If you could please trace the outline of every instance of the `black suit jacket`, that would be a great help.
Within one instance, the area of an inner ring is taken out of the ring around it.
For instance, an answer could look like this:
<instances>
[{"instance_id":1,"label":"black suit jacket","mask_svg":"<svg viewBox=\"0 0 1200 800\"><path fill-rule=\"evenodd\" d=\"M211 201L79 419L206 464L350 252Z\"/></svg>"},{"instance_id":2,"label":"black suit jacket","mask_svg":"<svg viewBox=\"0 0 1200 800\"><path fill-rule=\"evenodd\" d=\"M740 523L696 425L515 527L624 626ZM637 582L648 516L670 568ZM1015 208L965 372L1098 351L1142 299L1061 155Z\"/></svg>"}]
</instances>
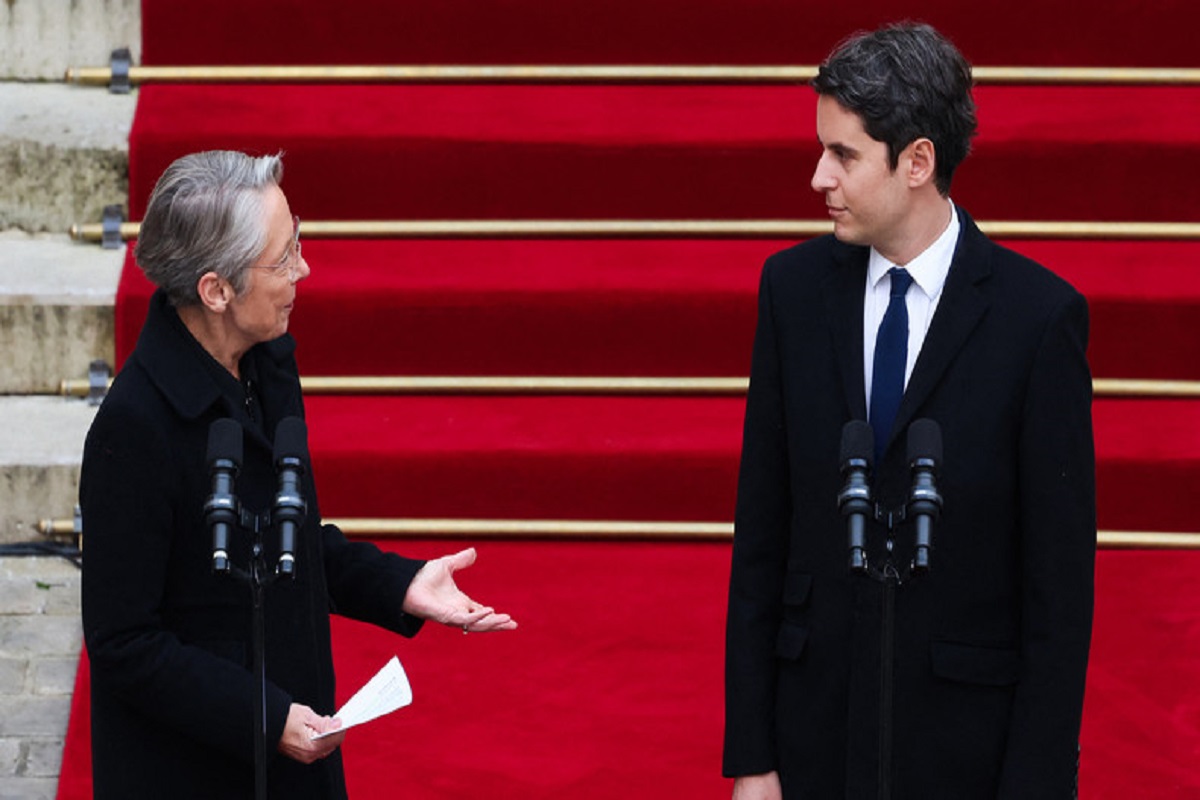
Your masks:
<instances>
[{"instance_id":1,"label":"black suit jacket","mask_svg":"<svg viewBox=\"0 0 1200 800\"><path fill-rule=\"evenodd\" d=\"M994 798L1068 798L1073 789L1091 622L1095 536L1094 457L1091 425L1086 302L1072 287L1034 263L989 241L960 208L962 226L947 282L899 409L896 427L873 479L874 500L889 508L902 505L911 482L903 435L914 418L931 418L941 425L945 454L938 481L944 503L929 575L903 584L896 593L892 797L918 800ZM879 786L882 585L849 573L846 523L838 511L840 435L846 421L865 418L862 318L869 250L824 237L781 252L767 260L762 277L739 485L727 626L725 775L734 776L778 770L788 798L874 798ZM868 557L878 567L886 562L884 528L868 528ZM912 558L912 529L900 527L893 559L902 568Z\"/></svg>"},{"instance_id":2,"label":"black suit jacket","mask_svg":"<svg viewBox=\"0 0 1200 800\"><path fill-rule=\"evenodd\" d=\"M135 352L119 374L94 421L85 444L80 491L84 527L83 622L91 668L93 780L96 798L253 798L253 710L257 684L251 674L251 603L247 584L211 573L212 538L201 511L211 487L206 460L208 428L219 417L233 417L245 425L244 459L235 490L244 507L254 511L268 510L279 484L272 461L272 443L246 415L246 409L225 396L212 371L221 369L200 347L159 292L155 294ZM307 767L275 753L291 702L303 703L326 715L334 712L334 680L329 623L331 609L411 636L420 624L400 610L406 588L422 563L382 553L370 544L348 542L336 528L322 525L311 469L301 484L309 512L296 540L296 579L266 588L267 725L270 736L268 785L271 798L344 798L340 752ZM259 378L263 430L272 435L280 418L304 413L290 335L252 349L247 356ZM235 564L247 565L251 534L231 533L229 551ZM278 554L277 536L265 536L270 565Z\"/></svg>"}]
</instances>

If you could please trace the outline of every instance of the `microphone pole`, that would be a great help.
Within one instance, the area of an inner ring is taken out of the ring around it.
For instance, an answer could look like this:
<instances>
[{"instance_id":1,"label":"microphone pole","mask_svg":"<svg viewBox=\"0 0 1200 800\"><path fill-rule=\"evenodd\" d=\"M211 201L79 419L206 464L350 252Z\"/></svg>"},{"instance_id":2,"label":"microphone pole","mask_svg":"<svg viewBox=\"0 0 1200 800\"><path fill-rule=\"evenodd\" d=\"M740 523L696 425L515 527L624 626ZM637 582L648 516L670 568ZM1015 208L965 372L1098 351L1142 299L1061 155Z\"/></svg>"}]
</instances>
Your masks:
<instances>
[{"instance_id":1,"label":"microphone pole","mask_svg":"<svg viewBox=\"0 0 1200 800\"><path fill-rule=\"evenodd\" d=\"M228 548L230 528L238 524L239 516L238 503L233 493L234 484L241 465L243 454L243 434L241 426L232 418L222 418L213 422L209 429L207 455L212 481L212 491L204 506L205 522L211 528L213 540L212 557L212 568L215 573L226 574L231 570Z\"/></svg>"},{"instance_id":2,"label":"microphone pole","mask_svg":"<svg viewBox=\"0 0 1200 800\"><path fill-rule=\"evenodd\" d=\"M279 490L275 497L273 514L280 531L280 554L276 569L278 575L285 578L293 578L295 567L295 543L296 531L303 523L306 511L306 504L300 492L300 480L304 472L304 455L307 451L307 432L304 420L296 416L290 416L281 420L277 426L274 441L274 459L279 475Z\"/></svg>"},{"instance_id":3,"label":"microphone pole","mask_svg":"<svg viewBox=\"0 0 1200 800\"><path fill-rule=\"evenodd\" d=\"M872 429L868 423L862 420L852 420L843 427L840 454L841 469L846 481L838 496L839 509L848 522L849 565L852 572L867 572L867 561L865 551L865 529L866 519L873 514L869 481L873 462L874 438Z\"/></svg>"},{"instance_id":4,"label":"microphone pole","mask_svg":"<svg viewBox=\"0 0 1200 800\"><path fill-rule=\"evenodd\" d=\"M260 566L261 544L258 523L253 524L256 534L248 573L234 572L228 553L229 532L232 526L241 524L240 508L233 492L233 486L243 458L243 431L241 425L231 418L221 418L210 424L207 456L212 476L212 492L204 505L205 521L212 528L213 542L212 566L215 573L221 575L234 574L238 577L247 579L250 585L252 602L253 670L257 680L257 697L253 712L255 728L254 749L256 800L266 800L267 794L265 699L265 643L263 586Z\"/></svg>"},{"instance_id":5,"label":"microphone pole","mask_svg":"<svg viewBox=\"0 0 1200 800\"><path fill-rule=\"evenodd\" d=\"M933 523L939 519L943 501L936 487L936 474L942 459L943 452L940 426L931 419L917 419L909 426L907 441L907 453L913 476L913 482L908 505L908 513L914 518L916 533L915 551L912 567L914 574L929 571Z\"/></svg>"}]
</instances>

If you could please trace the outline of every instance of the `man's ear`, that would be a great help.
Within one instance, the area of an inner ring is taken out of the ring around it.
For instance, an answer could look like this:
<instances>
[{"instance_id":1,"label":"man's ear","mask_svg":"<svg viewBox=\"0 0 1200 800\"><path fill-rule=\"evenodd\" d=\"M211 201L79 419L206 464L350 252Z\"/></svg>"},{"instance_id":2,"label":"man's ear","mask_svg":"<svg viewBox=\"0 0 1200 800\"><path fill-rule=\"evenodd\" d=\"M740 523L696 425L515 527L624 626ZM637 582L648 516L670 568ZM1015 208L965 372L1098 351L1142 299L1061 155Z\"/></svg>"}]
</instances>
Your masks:
<instances>
[{"instance_id":1,"label":"man's ear","mask_svg":"<svg viewBox=\"0 0 1200 800\"><path fill-rule=\"evenodd\" d=\"M936 154L934 145L929 138L918 138L906 148L907 178L910 188L915 188L934 181L936 176Z\"/></svg>"},{"instance_id":2,"label":"man's ear","mask_svg":"<svg viewBox=\"0 0 1200 800\"><path fill-rule=\"evenodd\" d=\"M203 274L196 285L200 301L206 308L216 313L223 313L229 303L233 298L234 294L232 286L225 280L212 271Z\"/></svg>"}]
</instances>

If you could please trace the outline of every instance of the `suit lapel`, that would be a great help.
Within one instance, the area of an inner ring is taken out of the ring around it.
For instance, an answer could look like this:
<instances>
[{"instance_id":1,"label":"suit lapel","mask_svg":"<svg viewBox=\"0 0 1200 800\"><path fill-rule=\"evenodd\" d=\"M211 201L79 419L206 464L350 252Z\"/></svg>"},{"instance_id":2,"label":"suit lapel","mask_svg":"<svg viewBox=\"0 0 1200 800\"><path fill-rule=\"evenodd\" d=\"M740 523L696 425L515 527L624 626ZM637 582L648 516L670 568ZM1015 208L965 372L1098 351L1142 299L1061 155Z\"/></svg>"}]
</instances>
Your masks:
<instances>
[{"instance_id":1,"label":"suit lapel","mask_svg":"<svg viewBox=\"0 0 1200 800\"><path fill-rule=\"evenodd\" d=\"M822 287L837 365L841 374L843 391L847 401L850 419L867 419L866 407L863 353L863 308L869 252L869 248L849 246L834 243L834 267Z\"/></svg>"},{"instance_id":2,"label":"suit lapel","mask_svg":"<svg viewBox=\"0 0 1200 800\"><path fill-rule=\"evenodd\" d=\"M897 431L905 431L919 409L939 383L977 325L985 314L990 303L986 282L991 273L990 244L967 214L959 208L962 229L942 295L899 407L893 433L894 440Z\"/></svg>"}]
</instances>

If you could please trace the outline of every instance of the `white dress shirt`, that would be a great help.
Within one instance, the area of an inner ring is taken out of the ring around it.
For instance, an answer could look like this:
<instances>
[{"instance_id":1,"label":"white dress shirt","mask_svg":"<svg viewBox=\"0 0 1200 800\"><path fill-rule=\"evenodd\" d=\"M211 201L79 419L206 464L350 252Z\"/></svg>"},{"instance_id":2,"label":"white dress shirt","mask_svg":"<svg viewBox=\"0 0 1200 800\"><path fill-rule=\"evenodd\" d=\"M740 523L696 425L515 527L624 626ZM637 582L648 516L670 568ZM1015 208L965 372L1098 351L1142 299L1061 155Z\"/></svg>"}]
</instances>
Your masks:
<instances>
[{"instance_id":1,"label":"white dress shirt","mask_svg":"<svg viewBox=\"0 0 1200 800\"><path fill-rule=\"evenodd\" d=\"M950 218L947 228L928 248L905 265L892 264L872 247L870 254L866 284L863 320L864 330L864 363L865 385L868 413L872 388L874 353L878 330L890 300L891 279L887 272L893 267L902 266L914 279L905 296L908 319L908 335L905 383L906 388L938 303L948 274L958 238L960 225L955 207L950 203Z\"/></svg>"}]
</instances>

